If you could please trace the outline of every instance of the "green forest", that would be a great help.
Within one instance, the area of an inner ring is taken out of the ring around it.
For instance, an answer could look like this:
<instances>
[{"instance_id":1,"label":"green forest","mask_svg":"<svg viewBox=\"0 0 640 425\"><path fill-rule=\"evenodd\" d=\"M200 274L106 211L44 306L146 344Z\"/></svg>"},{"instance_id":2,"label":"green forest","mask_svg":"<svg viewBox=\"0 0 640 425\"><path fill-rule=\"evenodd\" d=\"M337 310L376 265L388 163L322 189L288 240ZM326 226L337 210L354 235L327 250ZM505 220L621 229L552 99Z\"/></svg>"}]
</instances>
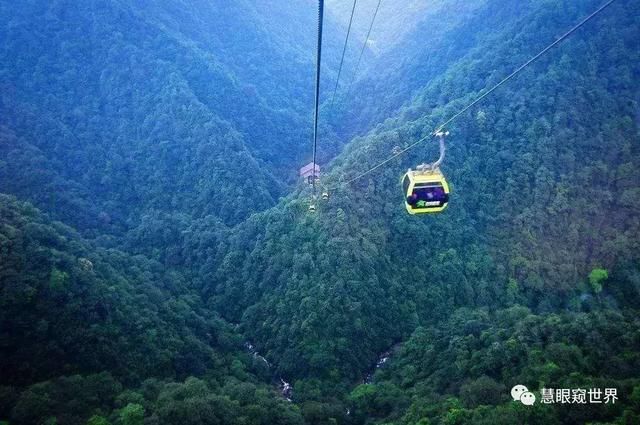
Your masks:
<instances>
[{"instance_id":1,"label":"green forest","mask_svg":"<svg viewBox=\"0 0 640 425\"><path fill-rule=\"evenodd\" d=\"M356 2L353 31L345 44L352 2L327 1L324 19L318 158L322 171L318 185L329 194L309 212L313 190L297 174L311 159L318 3L314 1L126 0L26 0L15 4L0 0L0 425L278 425L640 424L640 0L617 0L534 63L450 123L443 171L451 188L449 205L442 214L407 215L400 179L407 169L438 158L435 139L412 146L602 5L601 0L413 0L400 4L368 0ZM616 400L599 403L543 402L547 389L616 389ZM532 406L513 400L511 389L523 384L538 398ZM345 62L337 85L344 42Z\"/></svg>"}]
</instances>

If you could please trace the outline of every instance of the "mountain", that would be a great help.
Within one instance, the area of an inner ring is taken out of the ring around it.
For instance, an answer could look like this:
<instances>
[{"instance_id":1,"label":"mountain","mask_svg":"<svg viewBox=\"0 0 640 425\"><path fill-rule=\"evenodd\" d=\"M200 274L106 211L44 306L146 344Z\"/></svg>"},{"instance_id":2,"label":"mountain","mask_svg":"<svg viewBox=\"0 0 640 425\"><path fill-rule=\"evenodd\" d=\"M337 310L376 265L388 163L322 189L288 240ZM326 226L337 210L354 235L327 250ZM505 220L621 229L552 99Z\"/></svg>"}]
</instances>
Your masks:
<instances>
[{"instance_id":1,"label":"mountain","mask_svg":"<svg viewBox=\"0 0 640 425\"><path fill-rule=\"evenodd\" d=\"M430 15L442 13L444 7L460 8L464 2L451 2L432 0L411 0L404 3L402 7L398 7L392 3L376 0L356 0L356 8L354 14L353 26L352 30L358 53L365 39L376 9L380 3L372 31L372 37L368 44L372 53L379 55L386 54L405 38L413 35L416 25ZM327 13L347 27L353 5L352 1L343 2L336 0L327 0Z\"/></svg>"},{"instance_id":2,"label":"mountain","mask_svg":"<svg viewBox=\"0 0 640 425\"><path fill-rule=\"evenodd\" d=\"M183 213L195 219L213 215L229 226L238 223L253 213L274 206L309 155L313 76L313 30L301 41L296 35L316 18L313 3L303 2L298 8L275 6L270 20L261 19L264 6L243 2L192 2L188 5L165 1L123 2L87 2L80 7L62 0L54 2L26 1L15 8L3 5L0 15L4 29L2 52L2 158L9 158L0 185L4 192L14 193L54 212L57 217L95 236L102 233L121 233L136 226L146 212ZM231 24L234 31L222 30ZM27 189L39 187L38 193Z\"/></svg>"},{"instance_id":3,"label":"mountain","mask_svg":"<svg viewBox=\"0 0 640 425\"><path fill-rule=\"evenodd\" d=\"M160 263L112 249L102 249L81 238L74 230L58 222L51 222L30 205L2 194L0 198L1 307L0 318L0 370L2 374L0 389L0 416L16 424L49 423L84 424L91 415L96 421L111 417L128 424L126 417L146 412L157 423L196 423L197 415L210 415L210 420L261 423L301 423L300 414L274 391L258 361L245 352L242 340L232 327L204 306L180 274L167 270Z\"/></svg>"},{"instance_id":4,"label":"mountain","mask_svg":"<svg viewBox=\"0 0 640 425\"><path fill-rule=\"evenodd\" d=\"M35 0L0 7L0 193L0 242L0 371L0 417L13 423L132 424L305 423L309 424L634 423L640 416L640 388L637 314L640 310L639 143L640 5L636 0L619 0L448 126L447 153L442 169L452 188L450 205L444 213L421 218L405 214L399 179L407 169L438 156L432 138L385 163L396 150L407 148L447 120L598 7L601 2L487 0L411 2L404 8L384 3L352 92L345 91L376 1L360 1L335 110L330 104L351 4L328 1L319 149L323 172L319 186L330 195L310 214L311 189L296 181L296 170L310 158L316 2L120 1L73 3ZM525 406L510 399L508 390L519 383L538 395L548 388L617 388L616 405Z\"/></svg>"},{"instance_id":5,"label":"mountain","mask_svg":"<svg viewBox=\"0 0 640 425\"><path fill-rule=\"evenodd\" d=\"M540 314L589 308L582 300L598 293L607 309L619 302L587 279L598 268L637 273L638 255L637 189L638 169L637 85L629 76L638 74L635 40L639 23L628 10L638 6L632 2L612 6L606 14L475 109L464 115L453 125L444 170L454 190L448 213L422 220L400 214L403 205L398 180L403 170L436 156L435 143L418 148L349 186L338 185L388 158L395 146L404 148L436 127L489 86L501 79L595 7L593 3L550 8L528 4L529 13L477 45L421 89L411 103L363 137L354 139L334 162L325 184L338 187L316 217L305 213L308 191L289 197L283 204L236 227L219 252L223 259L206 280L213 307L232 320L243 320L244 330L279 368L282 374L297 379L296 392L303 403L324 392L326 400L361 379L379 354L411 334L419 326L435 326L460 307L499 309L519 303Z\"/></svg>"},{"instance_id":6,"label":"mountain","mask_svg":"<svg viewBox=\"0 0 640 425\"><path fill-rule=\"evenodd\" d=\"M361 66L362 70L352 91L362 94L354 98L348 98L349 93L341 92L344 98L339 102L333 125L341 135L349 138L365 132L385 119L396 114L400 108L413 103L413 98L434 79L444 74L448 68L469 53L471 49L481 46L486 49L499 44L499 39L507 38L518 31L517 22L526 20L532 8L531 2L516 2L512 1L494 2L480 1L470 2L449 0L445 1L413 1L404 9L382 2L371 36L373 45L384 44L384 54L375 54L375 49L366 50ZM375 44L378 37L386 41ZM385 34L397 34L392 37Z\"/></svg>"},{"instance_id":7,"label":"mountain","mask_svg":"<svg viewBox=\"0 0 640 425\"><path fill-rule=\"evenodd\" d=\"M605 403L604 388L613 388L632 405L638 402L639 387L635 373L640 359L633 345L638 326L637 317L630 308L620 311L564 312L556 314L535 314L522 306L492 312L460 309L445 322L433 327L418 328L412 336L394 355L394 359L376 374L374 383L357 386L350 395L353 415L362 423L371 417L380 422L406 424L424 423L426 417L436 423L463 423L488 424L517 422L524 423L607 423L616 418L632 423L639 418L636 412L620 403L609 403L607 410L595 402L568 406L554 401L560 389L581 389L587 393L600 391L600 402ZM521 381L554 390L551 404L535 404L532 408L511 401L509 394L512 385ZM631 288L635 284L621 276L610 281L617 286Z\"/></svg>"}]
</instances>

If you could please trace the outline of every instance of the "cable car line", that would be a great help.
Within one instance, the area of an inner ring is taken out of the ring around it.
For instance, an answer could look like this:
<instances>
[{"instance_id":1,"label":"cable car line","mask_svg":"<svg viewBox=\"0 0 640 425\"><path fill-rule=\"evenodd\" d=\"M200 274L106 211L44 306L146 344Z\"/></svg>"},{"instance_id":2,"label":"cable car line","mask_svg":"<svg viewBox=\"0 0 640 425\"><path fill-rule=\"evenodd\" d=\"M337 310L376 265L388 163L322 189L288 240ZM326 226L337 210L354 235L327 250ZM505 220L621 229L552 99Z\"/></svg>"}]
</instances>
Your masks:
<instances>
[{"instance_id":1,"label":"cable car line","mask_svg":"<svg viewBox=\"0 0 640 425\"><path fill-rule=\"evenodd\" d=\"M340 184L343 186L349 185L383 166L402 155L419 144L441 133L444 128L471 108L483 100L497 89L509 81L527 67L549 51L554 47L574 33L580 28L612 4L615 0L609 0L561 36L523 64L506 77L483 94L479 96L474 100L440 125L432 132L381 162L352 178ZM341 187L338 184L329 190L336 190Z\"/></svg>"},{"instance_id":2,"label":"cable car line","mask_svg":"<svg viewBox=\"0 0 640 425\"><path fill-rule=\"evenodd\" d=\"M312 160L312 185L313 197L315 200L316 188L316 159L317 147L318 125L319 105L320 83L321 60L323 27L324 5L324 0L319 0L318 15L318 34L316 58L315 98L314 113L313 145ZM315 210L315 206L312 204L309 209Z\"/></svg>"},{"instance_id":3,"label":"cable car line","mask_svg":"<svg viewBox=\"0 0 640 425\"><path fill-rule=\"evenodd\" d=\"M338 73L334 89L330 106L329 111L332 111L340 79L344 61L346 51L351 30L352 26L355 9L357 4L357 0L354 0L351 12L347 33L344 44Z\"/></svg>"},{"instance_id":4,"label":"cable car line","mask_svg":"<svg viewBox=\"0 0 640 425\"><path fill-rule=\"evenodd\" d=\"M364 42L361 50L359 56L355 69L354 73L348 86L346 93L349 93L354 82L360 66L362 58L371 34L373 26L381 4L381 0L379 0L369 27L367 35Z\"/></svg>"},{"instance_id":5,"label":"cable car line","mask_svg":"<svg viewBox=\"0 0 640 425\"><path fill-rule=\"evenodd\" d=\"M316 185L317 181L316 168L318 129L319 102L321 64L322 40L323 30L324 0L319 0L318 15L318 28L316 69L315 94L313 142L312 165L312 195L309 207L309 212L315 212L316 208ZM345 40L338 76L332 99L331 110L333 106L340 78L340 74L343 66L347 45L353 21L357 0L354 0L350 18L349 26ZM368 40L380 6L381 0L379 0L360 55L356 69L356 74L360 63L360 61ZM323 200L328 200L329 194L328 189L324 188L322 195ZM353 78L349 84L349 89L353 83Z\"/></svg>"}]
</instances>

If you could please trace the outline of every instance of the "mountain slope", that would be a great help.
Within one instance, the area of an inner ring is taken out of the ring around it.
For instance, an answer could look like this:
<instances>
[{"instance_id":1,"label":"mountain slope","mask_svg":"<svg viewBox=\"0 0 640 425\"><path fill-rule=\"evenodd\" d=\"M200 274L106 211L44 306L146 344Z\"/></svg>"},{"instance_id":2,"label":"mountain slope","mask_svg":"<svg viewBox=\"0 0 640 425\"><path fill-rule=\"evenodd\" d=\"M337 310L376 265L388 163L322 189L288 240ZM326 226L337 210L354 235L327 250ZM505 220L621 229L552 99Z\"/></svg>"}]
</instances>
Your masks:
<instances>
[{"instance_id":1,"label":"mountain slope","mask_svg":"<svg viewBox=\"0 0 640 425\"><path fill-rule=\"evenodd\" d=\"M536 315L522 306L494 312L460 309L446 322L435 327L419 328L395 355L394 359L378 371L372 383L359 386L350 395L352 415L361 423L396 423L400 424L431 423L464 423L487 424L520 422L529 423L568 424L593 422L604 423L632 423L638 419L637 403L640 392L640 382L636 373L640 359L636 350L638 322L635 310L612 311L607 307L589 312ZM512 402L508 390L517 383L524 384L537 395L541 388L556 389L593 389L616 388L619 399L615 404L601 396L601 403L567 404L556 403L540 404L531 407ZM622 275L612 279L611 285L631 287ZM632 303L622 302L627 306L637 304L637 297Z\"/></svg>"},{"instance_id":2,"label":"mountain slope","mask_svg":"<svg viewBox=\"0 0 640 425\"><path fill-rule=\"evenodd\" d=\"M177 424L194 423L200 414L208 416L207 423L291 423L301 423L300 414L268 386L269 377L259 362L244 352L242 341L231 326L206 309L181 275L164 269L159 263L111 249L99 249L82 239L76 232L59 222L51 222L32 206L0 194L0 373L0 418L10 418L14 424L50 423L85 424L92 415L120 420L136 411L144 412L157 423Z\"/></svg>"},{"instance_id":3,"label":"mountain slope","mask_svg":"<svg viewBox=\"0 0 640 425\"><path fill-rule=\"evenodd\" d=\"M81 7L64 0L52 2L32 1L14 7L0 6L3 37L0 53L3 88L0 105L4 134L14 133L0 145L2 157L11 158L0 181L0 190L18 195L56 213L56 217L94 235L107 232L118 234L137 225L145 212L183 213L198 219L212 214L228 225L236 224L255 212L273 206L296 176L297 168L308 158L313 76L312 31L302 41L290 39L316 19L312 3L296 8L279 4L268 26L259 12L264 7L245 2L203 2L180 4L165 1L125 2L85 2ZM56 186L74 186L74 207L57 203L50 194L60 192ZM23 153L36 150L39 163ZM331 44L336 38L332 30L326 38ZM44 182L39 192L26 190ZM44 173L50 182L36 180ZM234 31L220 30L231 24ZM21 185L14 182L13 176L20 177Z\"/></svg>"},{"instance_id":4,"label":"mountain slope","mask_svg":"<svg viewBox=\"0 0 640 425\"><path fill-rule=\"evenodd\" d=\"M605 15L478 108L463 116L454 127L444 171L454 186L451 206L443 215L418 219L404 215L397 181L401 171L436 155L434 144L419 148L347 188L334 191L316 216L308 216L305 207L308 191L287 199L280 206L237 227L219 249L221 260L215 273L203 275L213 305L228 317L243 321L245 331L285 375L298 379L301 401L313 399L314 390L330 394L356 381L379 354L419 325L437 323L457 307L484 306L495 308L521 302L541 312L567 308L591 290L586 284L586 276L596 267L614 268L637 263L637 198L638 170L637 82L628 77L638 73L635 40L639 24L628 8L638 8L632 1L612 6ZM404 147L432 129L471 99L484 87L498 81L554 33L568 26L593 9L591 3L550 8L531 4L528 14L491 38L492 50L481 42L421 90L413 103L367 136L355 139L335 162L327 184L353 176L389 156L394 146Z\"/></svg>"},{"instance_id":5,"label":"mountain slope","mask_svg":"<svg viewBox=\"0 0 640 425\"><path fill-rule=\"evenodd\" d=\"M95 423L302 423L320 424L500 422L514 417L534 423L634 420L638 414L637 313L640 309L639 190L640 175L638 1L622 0L453 124L443 170L453 187L450 207L442 214L426 217L407 216L398 179L405 170L436 156L436 143L424 143L347 187L340 183L369 169L429 132L598 6L596 2L445 1L406 28L395 50L383 51L351 96L341 135L364 134L350 141L323 174L321 186L335 187L315 215L308 212L310 189L301 185L286 197L284 182L308 147L296 144L306 130L304 74L309 72L309 36L252 70L265 49L285 49L299 22L311 22L310 14L270 2L196 2L202 13L186 4L161 1L89 3L75 10L68 1L0 6L7 42L1 46L3 91L0 106L0 190L16 194L78 229L84 237L11 198L2 197L3 283L3 350L9 379L0 386L0 416L16 423L38 423L74 410L73 403L82 403L82 415L60 422L81 423L95 413ZM620 384L621 404L603 412L565 413L541 408L525 411L508 401L506 388L524 378L529 386L606 384L602 377ZM267 384L272 378L293 383L292 405L277 397ZM388 370L374 376L373 384L360 385L386 352L393 353ZM323 121L322 155L330 155L340 143ZM240 334L267 359L241 353ZM291 56L297 65L282 72L283 87L272 79ZM227 33L218 30L232 20L242 31ZM82 258L92 262L96 275L85 274ZM598 373L607 356L616 364ZM114 314L100 313L101 299ZM516 361L518 355L531 361L530 367ZM273 19L264 11L278 5ZM514 362L500 362L501 353Z\"/></svg>"}]
</instances>

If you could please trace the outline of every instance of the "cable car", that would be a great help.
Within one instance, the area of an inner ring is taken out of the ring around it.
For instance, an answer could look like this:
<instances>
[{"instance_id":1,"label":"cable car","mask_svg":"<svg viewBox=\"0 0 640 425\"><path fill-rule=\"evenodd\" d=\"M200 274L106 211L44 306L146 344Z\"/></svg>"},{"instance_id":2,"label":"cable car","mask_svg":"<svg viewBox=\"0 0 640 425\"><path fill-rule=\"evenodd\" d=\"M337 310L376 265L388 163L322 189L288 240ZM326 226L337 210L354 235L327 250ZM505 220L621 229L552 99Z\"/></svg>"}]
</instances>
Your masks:
<instances>
[{"instance_id":1,"label":"cable car","mask_svg":"<svg viewBox=\"0 0 640 425\"><path fill-rule=\"evenodd\" d=\"M402 184L405 197L405 206L409 214L413 215L420 214L441 212L447 207L449 200L449 186L444 176L439 167L444 160L445 152L445 147L444 138L449 132L438 131L435 135L439 137L440 156L436 162L429 164L423 164L419 165L416 171L409 169L402 179Z\"/></svg>"},{"instance_id":2,"label":"cable car","mask_svg":"<svg viewBox=\"0 0 640 425\"><path fill-rule=\"evenodd\" d=\"M327 201L329 199L329 195L328 191L323 191L322 195L321 196L321 197L323 201Z\"/></svg>"},{"instance_id":3,"label":"cable car","mask_svg":"<svg viewBox=\"0 0 640 425\"><path fill-rule=\"evenodd\" d=\"M432 170L408 170L403 179L403 187L405 194L405 205L408 213L414 215L428 213L435 213L443 211L448 205L450 189L444 176L440 170L437 168Z\"/></svg>"}]
</instances>

